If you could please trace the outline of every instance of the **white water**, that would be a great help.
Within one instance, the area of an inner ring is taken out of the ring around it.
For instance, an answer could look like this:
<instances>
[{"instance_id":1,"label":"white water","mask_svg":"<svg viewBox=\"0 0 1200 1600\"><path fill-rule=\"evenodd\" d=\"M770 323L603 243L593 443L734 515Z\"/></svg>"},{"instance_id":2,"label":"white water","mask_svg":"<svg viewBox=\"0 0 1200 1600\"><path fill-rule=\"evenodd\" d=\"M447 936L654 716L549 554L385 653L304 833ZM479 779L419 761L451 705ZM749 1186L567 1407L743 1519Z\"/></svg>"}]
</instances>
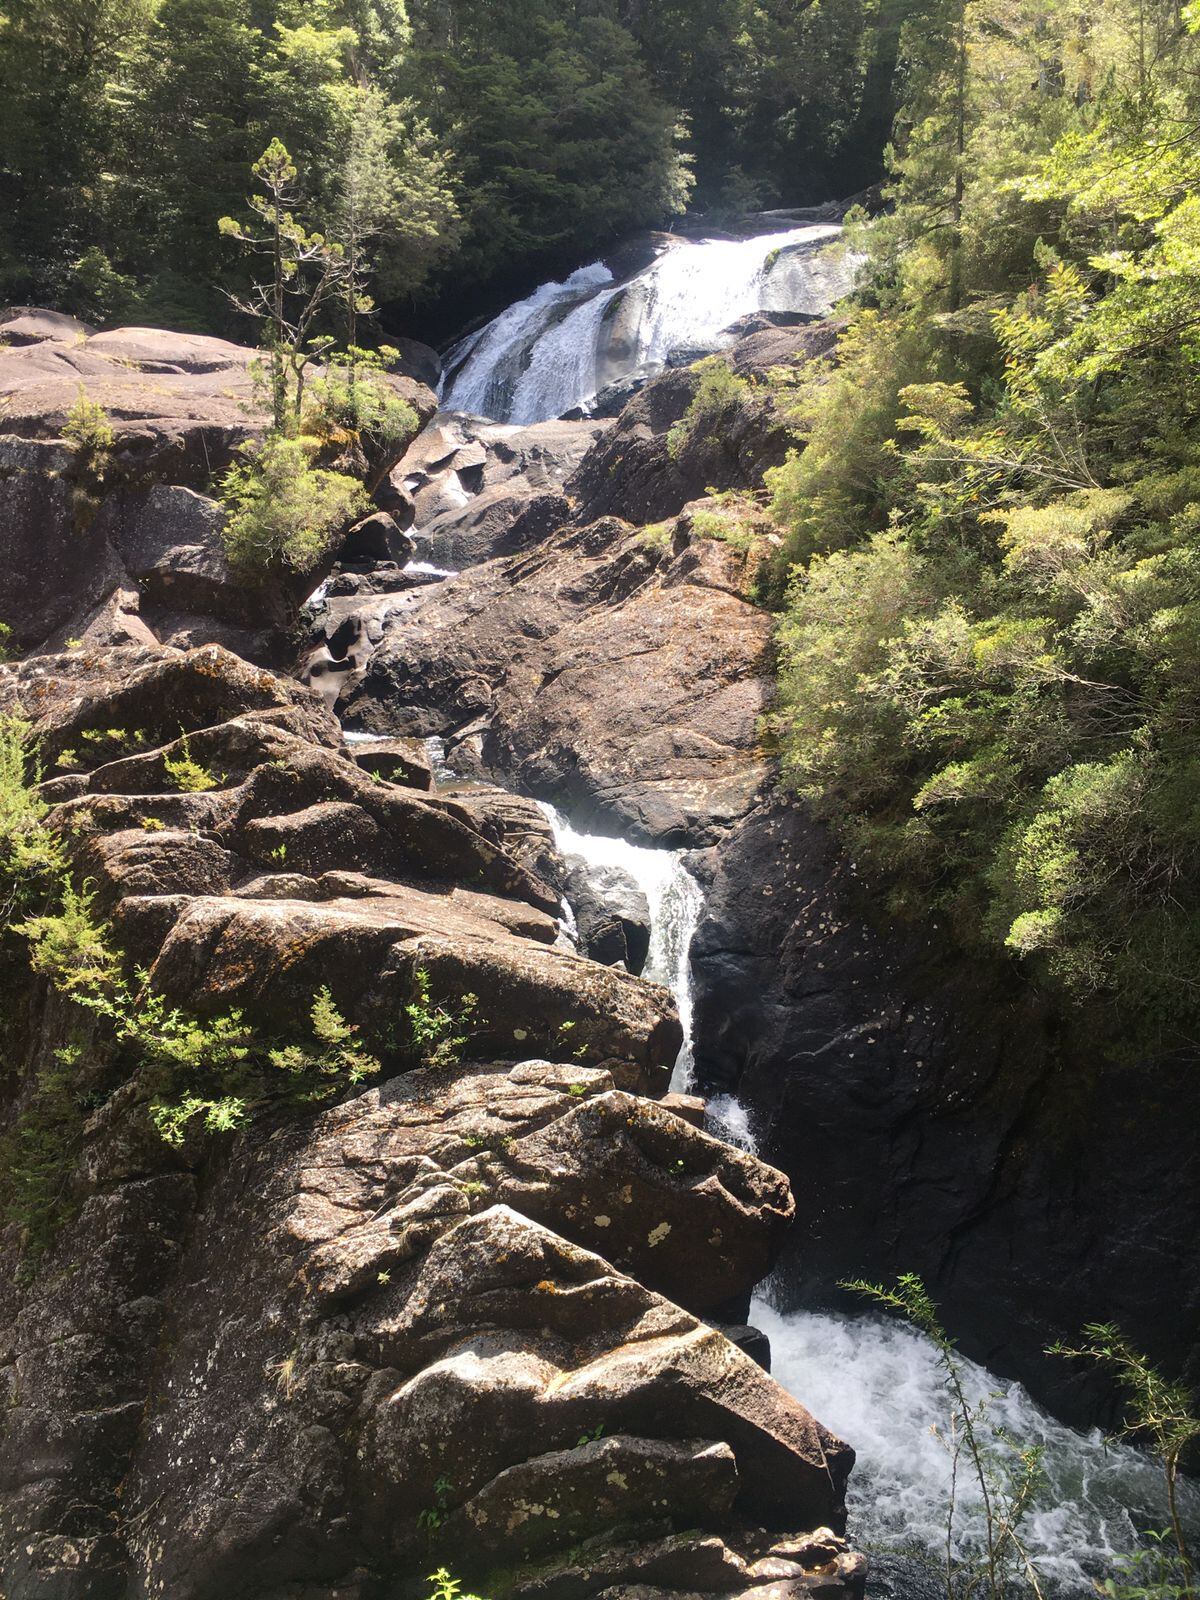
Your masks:
<instances>
[{"instance_id":1,"label":"white water","mask_svg":"<svg viewBox=\"0 0 1200 1600\"><path fill-rule=\"evenodd\" d=\"M547 283L448 352L444 404L448 408L525 424L556 417L593 399L604 385L628 376L660 371L672 353L710 346L732 322L765 306L769 279L778 252L801 246L815 247L838 238L838 226L803 226L743 240L707 240L678 243L625 284L614 284L611 272L600 263L578 270L562 283ZM773 298L788 302L775 308L822 314L850 287L851 266L821 258L810 273L793 268Z\"/></svg>"},{"instance_id":2,"label":"white water","mask_svg":"<svg viewBox=\"0 0 1200 1600\"><path fill-rule=\"evenodd\" d=\"M446 579L451 579L460 576L458 571L437 566L421 560L412 559L405 564L402 570L406 573L430 576Z\"/></svg>"},{"instance_id":3,"label":"white water","mask_svg":"<svg viewBox=\"0 0 1200 1600\"><path fill-rule=\"evenodd\" d=\"M947 1432L951 1408L934 1345L910 1327L872 1316L776 1312L767 1292L755 1298L751 1320L771 1338L774 1376L827 1426L855 1447L857 1458L848 1496L851 1538L861 1548L879 1553L894 1551L922 1555L943 1571L952 1462L940 1436ZM1047 1486L1024 1525L1023 1540L1046 1589L1061 1596L1091 1592L1091 1579L1119 1575L1115 1558L1137 1546L1139 1530L1168 1526L1161 1470L1145 1454L1124 1443L1106 1443L1097 1429L1084 1433L1060 1424L1037 1406L1019 1384L1005 1385L980 1366L963 1361L965 1388L973 1405L990 1396L989 1418L1021 1445L1041 1445ZM984 1514L969 1477L960 1470L954 1546L958 1559L981 1548ZM1189 1520L1200 1517L1200 1495L1188 1491Z\"/></svg>"},{"instance_id":4,"label":"white water","mask_svg":"<svg viewBox=\"0 0 1200 1600\"><path fill-rule=\"evenodd\" d=\"M675 1000L685 1037L671 1080L671 1088L685 1093L692 1083L692 1041L693 997L689 952L703 906L702 889L684 865L684 852L633 845L624 839L578 832L551 804L539 803L553 829L556 844L561 854L578 856L596 867L616 867L635 881L645 896L650 910L651 932L648 960L642 975L669 988Z\"/></svg>"}]
</instances>

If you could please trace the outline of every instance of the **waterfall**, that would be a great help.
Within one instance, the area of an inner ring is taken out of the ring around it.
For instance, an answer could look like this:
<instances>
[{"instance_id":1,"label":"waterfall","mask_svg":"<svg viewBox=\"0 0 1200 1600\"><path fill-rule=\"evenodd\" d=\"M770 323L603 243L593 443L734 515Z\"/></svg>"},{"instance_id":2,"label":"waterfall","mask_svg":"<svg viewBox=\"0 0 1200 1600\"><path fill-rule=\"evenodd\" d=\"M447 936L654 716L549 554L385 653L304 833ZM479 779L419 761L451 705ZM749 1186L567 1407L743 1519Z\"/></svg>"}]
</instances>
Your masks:
<instances>
[{"instance_id":1,"label":"waterfall","mask_svg":"<svg viewBox=\"0 0 1200 1600\"><path fill-rule=\"evenodd\" d=\"M692 1037L693 995L690 964L690 947L703 907L703 892L683 862L685 852L634 845L617 837L580 833L552 805L539 803L551 826L560 853L580 857L592 866L617 868L634 880L648 901L651 923L649 955L642 975L669 988L675 1000L685 1038L672 1075L671 1089L687 1093L692 1083Z\"/></svg>"},{"instance_id":2,"label":"waterfall","mask_svg":"<svg viewBox=\"0 0 1200 1600\"><path fill-rule=\"evenodd\" d=\"M797 227L741 240L679 241L626 283L614 284L610 269L599 263L580 269L561 283L547 283L447 352L444 407L523 424L550 419L591 401L608 383L661 370L673 356L697 355L718 346L722 332L740 318L761 308L823 315L850 287L854 264L842 254L820 249L839 237L837 225Z\"/></svg>"},{"instance_id":3,"label":"waterfall","mask_svg":"<svg viewBox=\"0 0 1200 1600\"><path fill-rule=\"evenodd\" d=\"M905 1553L944 1571L952 1461L942 1441L948 1430L949 1399L933 1343L911 1327L875 1316L776 1311L767 1291L755 1298L751 1319L771 1338L774 1376L827 1426L854 1444L857 1460L848 1495L852 1538L870 1554ZM1055 1422L1018 1384L1005 1385L983 1367L962 1360L964 1387L973 1407L990 1396L987 1415L1019 1445L1041 1447L1045 1484L1023 1525L1023 1539L1046 1591L1061 1596L1093 1594L1093 1580L1115 1576L1115 1558L1138 1548L1140 1533L1169 1526L1161 1468L1139 1449ZM960 1466L954 1543L958 1559L982 1549L983 1513L968 1473ZM1182 1490L1186 1519L1195 1528L1200 1521L1200 1494L1193 1485Z\"/></svg>"}]
</instances>

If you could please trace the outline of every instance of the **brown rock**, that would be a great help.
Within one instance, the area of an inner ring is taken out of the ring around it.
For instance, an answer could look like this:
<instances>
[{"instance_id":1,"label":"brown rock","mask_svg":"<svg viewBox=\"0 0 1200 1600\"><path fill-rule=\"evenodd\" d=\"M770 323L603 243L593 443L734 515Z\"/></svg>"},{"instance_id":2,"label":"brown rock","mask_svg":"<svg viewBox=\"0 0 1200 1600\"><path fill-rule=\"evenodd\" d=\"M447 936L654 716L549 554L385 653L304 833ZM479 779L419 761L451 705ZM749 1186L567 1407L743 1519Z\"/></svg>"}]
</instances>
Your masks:
<instances>
[{"instance_id":1,"label":"brown rock","mask_svg":"<svg viewBox=\"0 0 1200 1600\"><path fill-rule=\"evenodd\" d=\"M368 729L422 736L481 726L484 763L527 791L551 793L576 816L614 818L636 837L671 844L705 839L749 808L766 772L758 747L758 720L767 703L771 619L740 596L742 556L721 541L681 536L681 548L610 519L587 529L559 533L529 554L495 561L418 596L402 618L390 623L361 680L342 702L346 713Z\"/></svg>"}]
</instances>

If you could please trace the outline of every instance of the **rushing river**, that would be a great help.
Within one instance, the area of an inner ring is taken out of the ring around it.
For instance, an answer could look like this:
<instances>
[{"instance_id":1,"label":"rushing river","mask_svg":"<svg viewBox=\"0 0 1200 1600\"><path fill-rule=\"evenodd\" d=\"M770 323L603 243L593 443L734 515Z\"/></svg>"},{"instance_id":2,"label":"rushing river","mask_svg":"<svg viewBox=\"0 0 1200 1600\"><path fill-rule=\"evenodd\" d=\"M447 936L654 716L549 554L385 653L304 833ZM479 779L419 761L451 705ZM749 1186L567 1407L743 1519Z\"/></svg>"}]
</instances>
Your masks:
<instances>
[{"instance_id":1,"label":"rushing river","mask_svg":"<svg viewBox=\"0 0 1200 1600\"><path fill-rule=\"evenodd\" d=\"M944 1441L950 1419L948 1394L936 1350L924 1336L903 1324L873 1316L802 1313L781 1314L772 1307L769 1284L754 1302L753 1319L771 1338L774 1375L829 1427L852 1443L859 1454L849 1493L851 1537L868 1552L911 1554L940 1572L944 1567L952 1467ZM964 1386L973 1406L987 1399L989 1420L1020 1445L1041 1447L1045 1486L1023 1527L1023 1539L1046 1593L1060 1596L1089 1594L1095 1580L1118 1575L1117 1560L1137 1546L1141 1532L1167 1528L1168 1515L1161 1469L1141 1451L1123 1443L1106 1442L1099 1431L1081 1432L1054 1421L1018 1384L1004 1384L981 1366L963 1361ZM981 1550L984 1512L972 1483L960 1471L953 1547L958 1560ZM1200 1528L1200 1497L1190 1486L1183 1496L1190 1525Z\"/></svg>"},{"instance_id":2,"label":"rushing river","mask_svg":"<svg viewBox=\"0 0 1200 1600\"><path fill-rule=\"evenodd\" d=\"M596 264L541 288L455 347L448 362L446 405L509 422L541 421L588 401L614 378L655 371L681 350L710 343L737 318L760 307L822 311L847 288L847 264L820 252L838 233L837 228L801 228L751 239L677 244L627 283L615 284L607 268ZM753 1318L771 1338L775 1376L822 1421L853 1444L859 1456L850 1489L850 1538L869 1552L907 1557L892 1593L936 1594L943 1583L952 1467L944 1442L949 1419L948 1395L934 1346L909 1327L875 1316L779 1311L768 1283L755 1301ZM1120 1557L1138 1548L1143 1533L1168 1525L1160 1469L1140 1450L1058 1424L1017 1385L1005 1385L980 1366L963 1363L964 1381L973 1403L989 1397L989 1415L1014 1441L1042 1448L1045 1486L1023 1529L1044 1594L1066 1600L1092 1593L1096 1580L1121 1576ZM703 891L687 865L687 852L637 846L621 838L581 832L553 807L543 805L560 850L598 868L619 868L643 890L652 918L646 976L671 988L686 1034L671 1084L679 1092L694 1088L693 994L689 947L703 915ZM746 1149L757 1147L752 1112L730 1095L708 1101L709 1130ZM984 1526L981 1507L960 1474L951 1550L960 1559L980 1550ZM440 740L428 740L437 782L456 782ZM1200 1498L1189 1485L1182 1496L1188 1524L1200 1528ZM412 570L451 580L455 574L413 564ZM564 928L573 928L571 908L564 905Z\"/></svg>"}]
</instances>

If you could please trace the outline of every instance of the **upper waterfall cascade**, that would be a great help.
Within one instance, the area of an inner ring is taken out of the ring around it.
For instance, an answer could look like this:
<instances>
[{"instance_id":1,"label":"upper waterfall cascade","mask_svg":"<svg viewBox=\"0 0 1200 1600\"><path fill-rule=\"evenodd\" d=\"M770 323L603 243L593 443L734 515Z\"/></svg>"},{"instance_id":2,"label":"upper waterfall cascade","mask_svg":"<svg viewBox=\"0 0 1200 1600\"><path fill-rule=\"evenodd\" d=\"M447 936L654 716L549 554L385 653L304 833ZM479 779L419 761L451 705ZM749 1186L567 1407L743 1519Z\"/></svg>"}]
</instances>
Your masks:
<instances>
[{"instance_id":1,"label":"upper waterfall cascade","mask_svg":"<svg viewBox=\"0 0 1200 1600\"><path fill-rule=\"evenodd\" d=\"M738 240L678 241L633 277L618 283L602 262L583 267L561 282L547 283L447 351L443 406L520 425L551 419L590 402L608 385L632 377L653 375L676 359L686 359L720 346L722 333L739 319L758 310L822 315L851 288L854 261L836 244L842 230L836 225L809 225Z\"/></svg>"}]
</instances>

